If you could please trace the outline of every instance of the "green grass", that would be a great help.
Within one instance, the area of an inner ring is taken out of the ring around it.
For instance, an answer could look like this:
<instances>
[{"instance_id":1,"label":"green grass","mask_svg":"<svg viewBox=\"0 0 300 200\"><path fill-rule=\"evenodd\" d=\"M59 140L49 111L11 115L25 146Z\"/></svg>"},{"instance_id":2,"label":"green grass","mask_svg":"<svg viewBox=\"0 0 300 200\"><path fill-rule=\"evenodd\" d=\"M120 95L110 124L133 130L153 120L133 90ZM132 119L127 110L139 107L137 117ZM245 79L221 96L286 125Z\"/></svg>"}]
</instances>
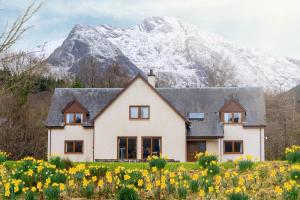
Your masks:
<instances>
[{"instance_id":1,"label":"green grass","mask_svg":"<svg viewBox=\"0 0 300 200\"><path fill-rule=\"evenodd\" d=\"M111 169L113 169L119 166L124 167L128 169L137 169L135 168L142 169L146 169L150 168L148 163L144 163L138 162L139 163L131 162L93 162L95 163L90 162L86 164L93 165L101 165L106 166ZM199 169L199 165L195 162L176 162L172 163L167 163L166 168L166 169L171 170L175 170L182 165L185 169L190 170L194 170ZM21 162L13 161L7 161L6 163L5 161L5 166L9 169L14 169L20 166ZM266 164L270 162L274 165L282 165L283 163L287 164L287 162L285 161L267 161L263 162L255 163L255 166L260 165ZM235 167L235 166L234 162L223 162L219 164L226 169L230 169ZM78 164L80 163L76 163L74 164ZM82 163L80 164L84 164L86 163Z\"/></svg>"}]
</instances>

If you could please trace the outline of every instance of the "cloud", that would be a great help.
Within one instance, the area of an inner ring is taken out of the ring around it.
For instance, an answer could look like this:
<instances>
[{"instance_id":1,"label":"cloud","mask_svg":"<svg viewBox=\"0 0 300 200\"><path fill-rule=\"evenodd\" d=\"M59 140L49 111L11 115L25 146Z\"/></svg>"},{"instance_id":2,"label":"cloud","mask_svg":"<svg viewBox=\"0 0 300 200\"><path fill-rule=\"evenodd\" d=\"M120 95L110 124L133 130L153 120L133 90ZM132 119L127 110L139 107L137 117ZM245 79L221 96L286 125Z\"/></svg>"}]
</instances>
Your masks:
<instances>
[{"instance_id":1,"label":"cloud","mask_svg":"<svg viewBox=\"0 0 300 200\"><path fill-rule=\"evenodd\" d=\"M251 48L258 48L282 56L286 55L300 58L299 47L300 49L300 43L298 38L300 33L300 0L183 0L84 0L50 0L45 2L43 7L31 22L36 27L30 32L37 37L35 39L27 37L23 39L42 41L44 36L46 41L57 41L66 36L72 27L78 23L83 23L92 25L101 24L109 24L119 26L124 26L133 25L141 22L144 18L152 16L169 16L198 25L204 29L219 34L228 39ZM11 13L17 15L29 5L28 1L20 0L12 1L0 1L0 6ZM0 12L0 16L5 18L5 14Z\"/></svg>"}]
</instances>

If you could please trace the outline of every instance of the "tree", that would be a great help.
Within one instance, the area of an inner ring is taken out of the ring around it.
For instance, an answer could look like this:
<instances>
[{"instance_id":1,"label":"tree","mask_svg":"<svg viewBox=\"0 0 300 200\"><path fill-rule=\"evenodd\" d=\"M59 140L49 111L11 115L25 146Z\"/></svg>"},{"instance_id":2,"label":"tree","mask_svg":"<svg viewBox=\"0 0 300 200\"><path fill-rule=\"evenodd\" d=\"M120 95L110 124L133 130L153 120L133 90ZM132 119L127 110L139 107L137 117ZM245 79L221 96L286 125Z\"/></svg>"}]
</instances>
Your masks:
<instances>
[{"instance_id":1,"label":"tree","mask_svg":"<svg viewBox=\"0 0 300 200\"><path fill-rule=\"evenodd\" d=\"M205 65L204 69L205 73L205 82L206 86L211 87L218 87L235 86L237 83L236 77L235 67L231 62L229 58L225 58L219 55L215 55L212 60L212 61Z\"/></svg>"},{"instance_id":2,"label":"tree","mask_svg":"<svg viewBox=\"0 0 300 200\"><path fill-rule=\"evenodd\" d=\"M10 49L21 37L30 27L26 26L26 24L32 17L40 8L43 4L41 3L37 5L33 2L25 11L22 15L17 18L11 25L7 27L5 31L1 34L0 35L0 55Z\"/></svg>"},{"instance_id":3,"label":"tree","mask_svg":"<svg viewBox=\"0 0 300 200\"><path fill-rule=\"evenodd\" d=\"M112 64L112 65L108 67L106 71L100 75L99 83L98 85L99 87L110 88L124 87L129 81L130 79L130 77L127 72L124 71L119 64L115 63Z\"/></svg>"}]
</instances>

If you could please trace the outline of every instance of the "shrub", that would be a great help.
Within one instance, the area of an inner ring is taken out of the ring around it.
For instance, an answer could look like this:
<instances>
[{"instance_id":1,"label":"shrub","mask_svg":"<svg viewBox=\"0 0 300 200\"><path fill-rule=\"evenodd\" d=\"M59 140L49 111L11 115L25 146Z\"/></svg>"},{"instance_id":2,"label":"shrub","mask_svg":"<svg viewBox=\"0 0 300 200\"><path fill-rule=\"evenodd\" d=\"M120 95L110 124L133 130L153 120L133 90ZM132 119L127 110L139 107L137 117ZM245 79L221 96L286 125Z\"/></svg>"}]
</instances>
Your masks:
<instances>
[{"instance_id":1,"label":"shrub","mask_svg":"<svg viewBox=\"0 0 300 200\"><path fill-rule=\"evenodd\" d=\"M289 163L300 163L300 146L293 145L291 148L286 148L285 152L286 158L287 159Z\"/></svg>"},{"instance_id":2,"label":"shrub","mask_svg":"<svg viewBox=\"0 0 300 200\"><path fill-rule=\"evenodd\" d=\"M283 193L283 198L286 200L298 200L300 196L300 192L298 187L293 183L290 184L290 183L286 183L289 184L291 185L290 186L286 186L286 187ZM286 188L289 187L291 188Z\"/></svg>"},{"instance_id":3,"label":"shrub","mask_svg":"<svg viewBox=\"0 0 300 200\"><path fill-rule=\"evenodd\" d=\"M0 164L1 164L7 161L7 160L9 156L9 154L0 150Z\"/></svg>"},{"instance_id":4,"label":"shrub","mask_svg":"<svg viewBox=\"0 0 300 200\"><path fill-rule=\"evenodd\" d=\"M198 163L201 167L206 168L211 165L211 164L213 161L216 162L218 161L217 157L214 155L210 154L207 152L203 153L196 154L198 155L196 156L198 159Z\"/></svg>"},{"instance_id":5,"label":"shrub","mask_svg":"<svg viewBox=\"0 0 300 200\"><path fill-rule=\"evenodd\" d=\"M166 159L165 159L161 157L153 156L148 158L150 168L152 169L152 167L156 167L159 170L161 170L165 168L167 162Z\"/></svg>"},{"instance_id":6,"label":"shrub","mask_svg":"<svg viewBox=\"0 0 300 200\"><path fill-rule=\"evenodd\" d=\"M25 200L34 200L35 198L34 197L34 193L31 191L27 191L25 194Z\"/></svg>"},{"instance_id":7,"label":"shrub","mask_svg":"<svg viewBox=\"0 0 300 200\"><path fill-rule=\"evenodd\" d=\"M138 199L138 194L136 192L133 188L123 187L121 188L120 188L117 195L117 199L120 200L138 200L139 198Z\"/></svg>"},{"instance_id":8,"label":"shrub","mask_svg":"<svg viewBox=\"0 0 300 200\"><path fill-rule=\"evenodd\" d=\"M247 200L249 199L248 195L240 192L231 192L233 193L229 193L228 196L228 200Z\"/></svg>"}]
</instances>

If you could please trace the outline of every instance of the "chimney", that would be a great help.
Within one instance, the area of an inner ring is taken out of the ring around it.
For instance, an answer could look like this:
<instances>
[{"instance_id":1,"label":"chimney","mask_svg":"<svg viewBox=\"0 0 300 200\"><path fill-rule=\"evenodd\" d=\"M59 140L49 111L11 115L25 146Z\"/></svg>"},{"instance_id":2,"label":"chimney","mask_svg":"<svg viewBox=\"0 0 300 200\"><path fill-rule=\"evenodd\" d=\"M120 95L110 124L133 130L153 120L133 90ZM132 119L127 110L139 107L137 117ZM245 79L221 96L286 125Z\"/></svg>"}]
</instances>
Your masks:
<instances>
[{"instance_id":1,"label":"chimney","mask_svg":"<svg viewBox=\"0 0 300 200\"><path fill-rule=\"evenodd\" d=\"M152 69L150 69L150 73L148 75L148 83L154 87L155 89L155 84L156 80L154 79L156 79Z\"/></svg>"}]
</instances>

